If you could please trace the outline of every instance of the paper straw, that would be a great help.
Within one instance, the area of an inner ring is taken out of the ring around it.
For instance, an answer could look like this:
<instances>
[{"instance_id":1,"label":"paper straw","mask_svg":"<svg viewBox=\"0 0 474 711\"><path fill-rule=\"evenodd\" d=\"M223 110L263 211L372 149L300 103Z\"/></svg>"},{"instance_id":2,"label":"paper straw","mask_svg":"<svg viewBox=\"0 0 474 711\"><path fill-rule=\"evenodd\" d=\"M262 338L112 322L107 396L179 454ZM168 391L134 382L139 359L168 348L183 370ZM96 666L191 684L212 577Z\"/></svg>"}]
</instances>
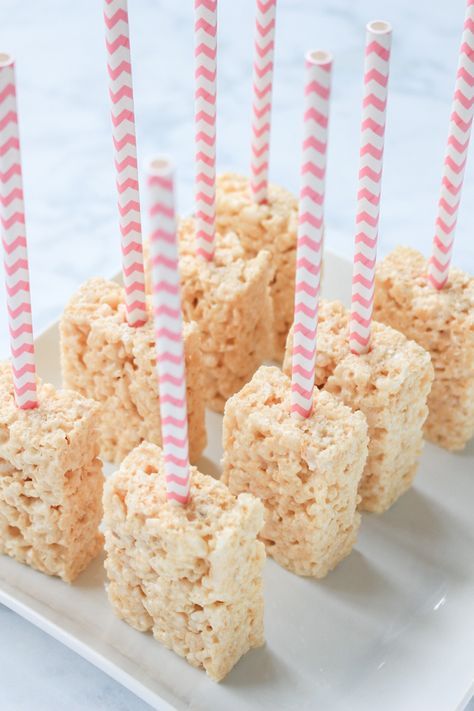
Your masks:
<instances>
[{"instance_id":1,"label":"paper straw","mask_svg":"<svg viewBox=\"0 0 474 711\"><path fill-rule=\"evenodd\" d=\"M0 54L0 196L2 237L8 309L14 393L17 406L22 409L32 409L38 406L36 381L35 350L33 337L25 218L18 119L16 97L15 68L14 60L8 54Z\"/></svg>"},{"instance_id":2,"label":"paper straw","mask_svg":"<svg viewBox=\"0 0 474 711\"><path fill-rule=\"evenodd\" d=\"M189 496L190 478L188 452L188 436L185 369L182 329L182 321L174 197L173 171L169 159L158 157L149 162L147 169L147 183L149 194L149 208L151 232L150 245L152 264L153 301L160 402L161 424L168 500L185 505Z\"/></svg>"},{"instance_id":3,"label":"paper straw","mask_svg":"<svg viewBox=\"0 0 474 711\"><path fill-rule=\"evenodd\" d=\"M268 179L271 121L273 70L276 0L257 0L255 47L253 70L253 105L251 174L250 183L251 194L254 202L261 203L267 201L268 187Z\"/></svg>"},{"instance_id":4,"label":"paper straw","mask_svg":"<svg viewBox=\"0 0 474 711\"><path fill-rule=\"evenodd\" d=\"M316 354L316 339L323 239L323 218L330 90L332 66L332 57L328 52L314 51L306 55L304 126L297 254L291 386L291 413L298 418L307 418L312 413Z\"/></svg>"},{"instance_id":5,"label":"paper straw","mask_svg":"<svg viewBox=\"0 0 474 711\"><path fill-rule=\"evenodd\" d=\"M429 282L435 289L442 289L448 281L454 239L469 144L474 108L474 0L468 0L459 57L444 165L444 169L433 243L432 254L429 264L428 273Z\"/></svg>"},{"instance_id":6,"label":"paper straw","mask_svg":"<svg viewBox=\"0 0 474 711\"><path fill-rule=\"evenodd\" d=\"M383 160L384 138L392 27L385 21L375 21L367 24L364 78L364 93L362 114L360 160L357 201L356 228L349 341L351 353L360 354L368 352L370 343L378 233L379 209Z\"/></svg>"},{"instance_id":7,"label":"paper straw","mask_svg":"<svg viewBox=\"0 0 474 711\"><path fill-rule=\"evenodd\" d=\"M217 0L195 0L195 131L196 153L196 179L195 192L196 208L195 212L196 224L196 253L207 261L212 260L214 254L216 210L215 206L216 178L216 76Z\"/></svg>"},{"instance_id":8,"label":"paper straw","mask_svg":"<svg viewBox=\"0 0 474 711\"><path fill-rule=\"evenodd\" d=\"M127 320L130 326L137 327L143 325L147 319L145 299L145 284L143 263L139 192L132 76L130 50L127 0L104 0L104 14L106 33L107 61L115 163L119 218L121 235L122 265Z\"/></svg>"}]
</instances>

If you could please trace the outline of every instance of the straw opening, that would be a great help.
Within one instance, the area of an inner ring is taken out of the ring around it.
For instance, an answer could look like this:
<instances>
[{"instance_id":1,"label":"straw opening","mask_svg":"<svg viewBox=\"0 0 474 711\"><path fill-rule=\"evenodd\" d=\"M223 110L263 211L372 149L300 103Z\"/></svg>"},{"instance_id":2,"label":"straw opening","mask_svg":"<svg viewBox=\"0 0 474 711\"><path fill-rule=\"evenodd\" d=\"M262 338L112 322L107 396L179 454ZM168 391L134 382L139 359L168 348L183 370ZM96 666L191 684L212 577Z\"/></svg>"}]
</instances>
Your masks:
<instances>
[{"instance_id":1,"label":"straw opening","mask_svg":"<svg viewBox=\"0 0 474 711\"><path fill-rule=\"evenodd\" d=\"M377 21L372 21L367 24L367 31L377 34L387 34L392 31L392 27L390 23L386 21L380 20L375 20Z\"/></svg>"},{"instance_id":2,"label":"straw opening","mask_svg":"<svg viewBox=\"0 0 474 711\"><path fill-rule=\"evenodd\" d=\"M312 64L321 65L326 65L331 63L333 59L332 54L324 50L314 50L307 52L306 57L307 61Z\"/></svg>"},{"instance_id":3,"label":"straw opening","mask_svg":"<svg viewBox=\"0 0 474 711\"><path fill-rule=\"evenodd\" d=\"M6 53L0 52L0 67L4 67L12 65L14 62L13 58L10 54Z\"/></svg>"},{"instance_id":4,"label":"straw opening","mask_svg":"<svg viewBox=\"0 0 474 711\"><path fill-rule=\"evenodd\" d=\"M172 163L171 159L166 156L158 156L151 159L148 163L148 171L152 174L158 176L164 176L169 175L172 171Z\"/></svg>"}]
</instances>

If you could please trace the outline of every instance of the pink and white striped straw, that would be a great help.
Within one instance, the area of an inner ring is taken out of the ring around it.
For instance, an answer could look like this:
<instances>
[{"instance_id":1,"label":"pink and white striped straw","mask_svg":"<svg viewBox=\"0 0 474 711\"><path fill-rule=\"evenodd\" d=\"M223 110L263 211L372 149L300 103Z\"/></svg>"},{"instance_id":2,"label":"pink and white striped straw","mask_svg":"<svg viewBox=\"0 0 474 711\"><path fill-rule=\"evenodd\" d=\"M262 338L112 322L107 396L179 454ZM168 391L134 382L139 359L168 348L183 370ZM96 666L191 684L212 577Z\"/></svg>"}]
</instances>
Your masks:
<instances>
[{"instance_id":1,"label":"pink and white striped straw","mask_svg":"<svg viewBox=\"0 0 474 711\"><path fill-rule=\"evenodd\" d=\"M122 267L127 318L129 325L135 327L143 325L147 321L143 259L136 143L132 74L131 65L127 0L104 0L104 15L106 34L107 60L115 165L122 254Z\"/></svg>"},{"instance_id":2,"label":"pink and white striped straw","mask_svg":"<svg viewBox=\"0 0 474 711\"><path fill-rule=\"evenodd\" d=\"M323 222L330 91L332 66L332 55L323 51L313 51L306 55L305 105L304 110L304 134L302 159L296 275L291 385L291 413L295 418L308 418L312 412L315 373L317 328L323 241Z\"/></svg>"},{"instance_id":3,"label":"pink and white striped straw","mask_svg":"<svg viewBox=\"0 0 474 711\"><path fill-rule=\"evenodd\" d=\"M195 127L196 161L195 196L196 206L196 253L207 261L212 260L215 248L216 194L216 64L217 42L217 0L195 0Z\"/></svg>"},{"instance_id":4,"label":"pink and white striped straw","mask_svg":"<svg viewBox=\"0 0 474 711\"><path fill-rule=\"evenodd\" d=\"M434 289L442 289L446 284L448 279L456 226L466 164L474 110L474 0L468 0L459 57L444 165L444 169L431 257L428 270L428 279Z\"/></svg>"},{"instance_id":5,"label":"pink and white striped straw","mask_svg":"<svg viewBox=\"0 0 474 711\"><path fill-rule=\"evenodd\" d=\"M14 392L17 406L22 409L32 409L38 406L36 381L35 352L32 325L28 260L20 147L16 97L15 66L14 61L8 54L0 54L0 193L2 240L3 247L12 362Z\"/></svg>"},{"instance_id":6,"label":"pink and white striped straw","mask_svg":"<svg viewBox=\"0 0 474 711\"><path fill-rule=\"evenodd\" d=\"M250 191L254 202L261 203L267 201L271 122L274 47L276 4L276 0L257 0L255 47L253 70L253 108Z\"/></svg>"},{"instance_id":7,"label":"pink and white striped straw","mask_svg":"<svg viewBox=\"0 0 474 711\"><path fill-rule=\"evenodd\" d=\"M162 156L150 161L147 167L147 185L149 193L149 209L151 228L150 248L152 264L153 301L160 402L161 426L168 500L183 505L188 502L190 485L185 367L183 340L177 241L174 201L174 186L173 173L170 161Z\"/></svg>"},{"instance_id":8,"label":"pink and white striped straw","mask_svg":"<svg viewBox=\"0 0 474 711\"><path fill-rule=\"evenodd\" d=\"M362 114L360 160L356 218L357 230L355 241L349 344L352 353L361 354L368 352L370 344L378 234L379 208L381 188L388 81L392 30L390 24L384 21L374 21L367 24L364 77L364 93Z\"/></svg>"}]
</instances>

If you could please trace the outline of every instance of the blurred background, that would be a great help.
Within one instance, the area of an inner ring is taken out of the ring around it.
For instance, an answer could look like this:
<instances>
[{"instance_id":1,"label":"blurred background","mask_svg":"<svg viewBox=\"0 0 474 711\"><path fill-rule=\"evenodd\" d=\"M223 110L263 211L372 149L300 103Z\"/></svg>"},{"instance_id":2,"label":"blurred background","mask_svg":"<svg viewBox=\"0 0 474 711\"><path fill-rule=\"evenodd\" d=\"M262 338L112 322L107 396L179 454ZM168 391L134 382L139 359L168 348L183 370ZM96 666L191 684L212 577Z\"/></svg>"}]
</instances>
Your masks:
<instances>
[{"instance_id":1,"label":"blurred background","mask_svg":"<svg viewBox=\"0 0 474 711\"><path fill-rule=\"evenodd\" d=\"M365 24L372 19L387 19L394 27L381 210L379 253L381 257L399 243L413 245L428 255L431 244L465 5L464 0L432 0L428 3L409 0L278 0L270 178L297 193L298 189L302 121L303 59L306 49L324 48L335 54L329 145L326 215L326 248L352 258ZM71 293L90 275L110 276L120 268L120 247L116 203L101 0L0 0L0 50L16 55L17 78L35 333L58 317ZM193 0L129 0L129 7L139 162L154 152L169 152L177 165L178 209L183 215L193 209ZM34 709L143 709L147 706L71 652L5 609L0 607L0 709ZM250 139L251 71L255 0L220 0L218 38L218 169L248 173ZM467 167L453 259L453 263L474 273L474 158ZM8 355L5 297L0 289L0 356Z\"/></svg>"}]
</instances>

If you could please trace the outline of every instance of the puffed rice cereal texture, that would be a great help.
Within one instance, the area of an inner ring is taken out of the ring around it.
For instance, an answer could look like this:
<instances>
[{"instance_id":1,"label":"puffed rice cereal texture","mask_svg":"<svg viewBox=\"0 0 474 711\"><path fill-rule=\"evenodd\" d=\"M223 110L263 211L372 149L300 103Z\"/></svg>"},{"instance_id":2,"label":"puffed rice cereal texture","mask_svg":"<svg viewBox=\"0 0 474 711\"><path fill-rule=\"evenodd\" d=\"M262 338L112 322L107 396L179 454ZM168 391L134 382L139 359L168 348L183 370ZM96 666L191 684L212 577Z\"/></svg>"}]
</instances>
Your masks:
<instances>
[{"instance_id":1,"label":"puffed rice cereal texture","mask_svg":"<svg viewBox=\"0 0 474 711\"><path fill-rule=\"evenodd\" d=\"M92 278L84 283L70 300L61 319L60 328L62 373L64 384L85 396L93 398L101 404L99 427L100 454L106 460L117 464L144 439L161 445L161 428L154 328L151 304L148 304L148 321L142 327L131 327L127 324L123 288L117 283L100 278ZM191 461L197 460L206 445L205 414L199 329L195 323L184 323L183 334L185 358L189 440Z\"/></svg>"},{"instance_id":2,"label":"puffed rice cereal texture","mask_svg":"<svg viewBox=\"0 0 474 711\"><path fill-rule=\"evenodd\" d=\"M193 218L187 218L179 222L178 233L182 307L184 319L198 323L201 337L203 391L208 407L213 410L222 413L227 399L244 385L263 361L271 356L273 345L273 309L269 286L273 273L270 253L263 249L251 257L247 257L237 235L231 232L216 234L215 257L209 262L195 254L195 222ZM144 250L148 291L151 286L149 248L146 242Z\"/></svg>"},{"instance_id":3,"label":"puffed rice cereal texture","mask_svg":"<svg viewBox=\"0 0 474 711\"><path fill-rule=\"evenodd\" d=\"M370 348L368 354L356 355L349 350L349 313L340 302L321 301L319 310L315 384L333 395L355 411L361 411L366 417L369 429L369 445L368 456L359 490L362 509L380 513L388 509L410 486L416 473L423 444L423 426L428 413L427 400L433 379L433 370L429 354L420 346L392 328L374 321ZM292 329L289 335L284 366L284 371L291 374Z\"/></svg>"},{"instance_id":4,"label":"puffed rice cereal texture","mask_svg":"<svg viewBox=\"0 0 474 711\"><path fill-rule=\"evenodd\" d=\"M268 198L266 202L257 205L251 198L248 178L232 173L224 173L217 178L216 206L217 214L217 227L222 233L231 230L238 235L247 257L253 257L262 249L269 250L273 260L274 272L270 286L275 317L274 324L274 359L282 363L287 335L293 320L298 216L298 199L284 188L271 184L268 188Z\"/></svg>"},{"instance_id":5,"label":"puffed rice cereal texture","mask_svg":"<svg viewBox=\"0 0 474 711\"><path fill-rule=\"evenodd\" d=\"M118 471L107 480L104 493L106 566L109 599L117 615L139 631L152 631L155 638L197 667L203 667L212 679L220 681L247 651L264 643L262 574L265 557L264 545L256 539L263 523L263 508L259 500L247 493L234 497L225 485L191 467L190 501L185 507L167 502L162 450L155 445L144 442L129 454Z\"/></svg>"},{"instance_id":6,"label":"puffed rice cereal texture","mask_svg":"<svg viewBox=\"0 0 474 711\"><path fill-rule=\"evenodd\" d=\"M265 508L265 524L260 535L268 553L282 566L299 575L323 577L351 552L360 523L358 487L367 455L367 424L361 412L353 412L330 393L314 390L314 410L308 419L296 419L290 412L291 381L279 368L262 366L247 385L227 402L224 415L223 436L224 451L222 480L234 494L248 492L260 498Z\"/></svg>"},{"instance_id":7,"label":"puffed rice cereal texture","mask_svg":"<svg viewBox=\"0 0 474 711\"><path fill-rule=\"evenodd\" d=\"M10 363L0 363L0 552L49 575L57 576L71 583L101 550L103 541L99 528L102 515L102 500L103 478L98 443L97 430L99 418L99 406L95 402L69 390L58 390L51 385L37 380L39 407L22 411L15 403Z\"/></svg>"},{"instance_id":8,"label":"puffed rice cereal texture","mask_svg":"<svg viewBox=\"0 0 474 711\"><path fill-rule=\"evenodd\" d=\"M427 279L428 263L418 251L405 247L398 247L377 266L374 312L376 318L403 333L406 337L414 340L430 353L435 373L434 383L428 401L429 415L425 425L425 436L431 441L449 450L461 450L474 435L474 278L455 267L451 267L448 282L443 289L437 290L431 287Z\"/></svg>"}]
</instances>

